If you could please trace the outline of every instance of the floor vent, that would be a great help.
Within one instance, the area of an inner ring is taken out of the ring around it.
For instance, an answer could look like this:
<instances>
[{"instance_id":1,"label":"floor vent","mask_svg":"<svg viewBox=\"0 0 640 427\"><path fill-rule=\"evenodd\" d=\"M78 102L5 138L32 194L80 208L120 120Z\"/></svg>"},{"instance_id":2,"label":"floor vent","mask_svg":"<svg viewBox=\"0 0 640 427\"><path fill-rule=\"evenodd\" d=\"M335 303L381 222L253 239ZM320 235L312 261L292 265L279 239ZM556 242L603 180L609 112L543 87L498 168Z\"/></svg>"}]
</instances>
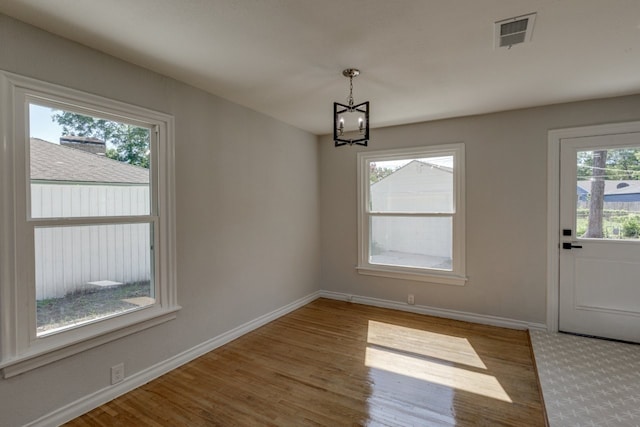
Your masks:
<instances>
[{"instance_id":1,"label":"floor vent","mask_svg":"<svg viewBox=\"0 0 640 427\"><path fill-rule=\"evenodd\" d=\"M505 47L509 48L513 45L528 42L531 40L532 33L535 21L536 13L531 13L531 14L520 16L499 21L495 23L495 40L494 47Z\"/></svg>"}]
</instances>

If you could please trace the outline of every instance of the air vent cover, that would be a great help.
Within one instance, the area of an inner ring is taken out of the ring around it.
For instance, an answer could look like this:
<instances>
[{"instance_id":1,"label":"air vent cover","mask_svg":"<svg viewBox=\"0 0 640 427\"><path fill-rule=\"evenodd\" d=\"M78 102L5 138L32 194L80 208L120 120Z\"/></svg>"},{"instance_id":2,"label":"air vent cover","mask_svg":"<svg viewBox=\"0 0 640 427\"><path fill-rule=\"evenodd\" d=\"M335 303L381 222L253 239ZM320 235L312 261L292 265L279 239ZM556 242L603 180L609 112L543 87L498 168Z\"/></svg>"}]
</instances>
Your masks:
<instances>
[{"instance_id":1,"label":"air vent cover","mask_svg":"<svg viewBox=\"0 0 640 427\"><path fill-rule=\"evenodd\" d=\"M536 12L531 14L520 16L499 21L495 23L495 42L494 47L505 47L509 48L514 45L530 41L536 16Z\"/></svg>"}]
</instances>

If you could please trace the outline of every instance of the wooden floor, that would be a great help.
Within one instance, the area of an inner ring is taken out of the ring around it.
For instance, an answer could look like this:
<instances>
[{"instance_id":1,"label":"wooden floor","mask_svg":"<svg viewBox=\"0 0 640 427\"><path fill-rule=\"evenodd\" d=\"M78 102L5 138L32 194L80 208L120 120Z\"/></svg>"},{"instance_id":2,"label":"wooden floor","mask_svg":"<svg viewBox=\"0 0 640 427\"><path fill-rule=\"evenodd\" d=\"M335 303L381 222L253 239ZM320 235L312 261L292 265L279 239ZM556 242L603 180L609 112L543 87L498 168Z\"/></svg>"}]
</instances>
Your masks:
<instances>
[{"instance_id":1,"label":"wooden floor","mask_svg":"<svg viewBox=\"0 0 640 427\"><path fill-rule=\"evenodd\" d=\"M491 327L324 299L319 299L302 308L260 328L70 422L68 426L384 426L545 426L545 420L527 332Z\"/></svg>"}]
</instances>

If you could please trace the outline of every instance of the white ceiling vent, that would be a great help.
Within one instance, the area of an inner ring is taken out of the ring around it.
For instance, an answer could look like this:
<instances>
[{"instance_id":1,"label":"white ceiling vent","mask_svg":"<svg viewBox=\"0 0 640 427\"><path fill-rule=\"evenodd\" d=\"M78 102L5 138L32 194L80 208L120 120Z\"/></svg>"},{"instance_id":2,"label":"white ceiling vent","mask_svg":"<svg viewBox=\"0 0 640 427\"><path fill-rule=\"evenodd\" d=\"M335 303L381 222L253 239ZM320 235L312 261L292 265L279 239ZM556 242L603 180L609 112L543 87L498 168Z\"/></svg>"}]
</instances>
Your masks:
<instances>
[{"instance_id":1,"label":"white ceiling vent","mask_svg":"<svg viewBox=\"0 0 640 427\"><path fill-rule=\"evenodd\" d=\"M505 47L509 48L513 45L528 42L531 40L532 33L535 21L536 13L533 13L524 15L499 21L495 23L495 40L494 47Z\"/></svg>"}]
</instances>

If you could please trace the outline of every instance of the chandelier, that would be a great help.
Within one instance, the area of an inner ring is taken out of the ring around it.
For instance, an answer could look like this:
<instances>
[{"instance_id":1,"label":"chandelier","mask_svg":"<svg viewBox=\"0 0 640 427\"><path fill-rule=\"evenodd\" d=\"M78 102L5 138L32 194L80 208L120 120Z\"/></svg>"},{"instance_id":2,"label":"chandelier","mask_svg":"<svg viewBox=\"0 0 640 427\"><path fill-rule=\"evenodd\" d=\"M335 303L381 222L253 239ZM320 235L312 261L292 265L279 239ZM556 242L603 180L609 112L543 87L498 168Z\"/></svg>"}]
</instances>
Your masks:
<instances>
[{"instance_id":1,"label":"chandelier","mask_svg":"<svg viewBox=\"0 0 640 427\"><path fill-rule=\"evenodd\" d=\"M369 103L368 101L355 105L353 97L353 78L360 74L359 69L349 68L343 71L342 74L349 79L350 84L349 95L347 99L347 105L334 102L334 142L336 147L346 145L358 145L367 146L369 138Z\"/></svg>"}]
</instances>

